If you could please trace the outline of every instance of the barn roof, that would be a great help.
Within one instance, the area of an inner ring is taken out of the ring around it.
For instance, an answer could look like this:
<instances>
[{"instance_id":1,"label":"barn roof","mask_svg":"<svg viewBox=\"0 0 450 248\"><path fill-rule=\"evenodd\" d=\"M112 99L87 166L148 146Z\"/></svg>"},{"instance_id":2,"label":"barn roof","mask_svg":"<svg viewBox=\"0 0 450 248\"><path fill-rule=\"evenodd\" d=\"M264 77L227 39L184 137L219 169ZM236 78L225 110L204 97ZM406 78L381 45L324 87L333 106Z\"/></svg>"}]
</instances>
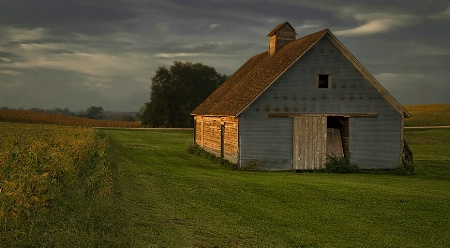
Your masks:
<instances>
[{"instance_id":1,"label":"barn roof","mask_svg":"<svg viewBox=\"0 0 450 248\"><path fill-rule=\"evenodd\" d=\"M298 60L312 47L320 40L326 36L384 97L398 112L406 117L410 117L410 115L384 88L337 39L328 29L325 29L298 39L287 44L273 55L269 55L267 51L256 55L252 57L243 65L217 89L190 113L192 115L225 116L237 116L241 113L254 101L275 81Z\"/></svg>"}]
</instances>

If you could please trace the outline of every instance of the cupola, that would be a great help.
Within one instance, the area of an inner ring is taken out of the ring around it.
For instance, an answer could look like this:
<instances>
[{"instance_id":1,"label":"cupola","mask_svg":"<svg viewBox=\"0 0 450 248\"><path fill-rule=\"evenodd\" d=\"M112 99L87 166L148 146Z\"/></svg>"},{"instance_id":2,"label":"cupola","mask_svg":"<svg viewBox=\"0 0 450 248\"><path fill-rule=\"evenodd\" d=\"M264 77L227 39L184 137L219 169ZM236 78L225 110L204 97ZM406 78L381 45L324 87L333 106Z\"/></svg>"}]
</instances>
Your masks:
<instances>
[{"instance_id":1,"label":"cupola","mask_svg":"<svg viewBox=\"0 0 450 248\"><path fill-rule=\"evenodd\" d=\"M273 55L274 54L282 47L292 41L296 40L296 34L295 29L287 22L283 22L285 23L280 24L276 27L268 34L269 38L269 55Z\"/></svg>"}]
</instances>

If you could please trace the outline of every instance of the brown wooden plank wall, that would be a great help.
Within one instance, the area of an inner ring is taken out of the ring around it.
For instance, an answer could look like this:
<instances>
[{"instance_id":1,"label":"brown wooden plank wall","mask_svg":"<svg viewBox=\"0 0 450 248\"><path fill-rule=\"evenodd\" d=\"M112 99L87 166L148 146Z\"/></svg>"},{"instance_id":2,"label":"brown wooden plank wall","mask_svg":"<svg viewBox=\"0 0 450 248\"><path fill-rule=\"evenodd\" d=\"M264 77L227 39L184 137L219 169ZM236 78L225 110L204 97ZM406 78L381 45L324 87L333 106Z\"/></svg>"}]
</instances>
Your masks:
<instances>
[{"instance_id":1,"label":"brown wooden plank wall","mask_svg":"<svg viewBox=\"0 0 450 248\"><path fill-rule=\"evenodd\" d=\"M238 153L238 118L232 117L222 117L222 120L225 126L224 141L224 158L233 163L237 163Z\"/></svg>"},{"instance_id":2,"label":"brown wooden plank wall","mask_svg":"<svg viewBox=\"0 0 450 248\"><path fill-rule=\"evenodd\" d=\"M221 139L223 136L224 140L223 154L225 159L229 160L231 162L236 163L238 154L238 119L234 117L194 116L196 126L195 143L207 151L217 156L221 155L222 144ZM221 126L224 125L224 135L221 134Z\"/></svg>"}]
</instances>

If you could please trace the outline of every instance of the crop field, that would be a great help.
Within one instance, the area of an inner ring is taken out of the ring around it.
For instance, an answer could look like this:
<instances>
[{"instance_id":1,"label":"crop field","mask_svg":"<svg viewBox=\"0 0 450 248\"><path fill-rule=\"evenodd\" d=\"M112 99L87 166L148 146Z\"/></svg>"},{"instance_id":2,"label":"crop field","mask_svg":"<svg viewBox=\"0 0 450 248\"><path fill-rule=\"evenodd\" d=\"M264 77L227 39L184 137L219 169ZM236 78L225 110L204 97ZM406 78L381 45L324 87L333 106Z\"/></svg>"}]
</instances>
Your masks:
<instances>
[{"instance_id":1,"label":"crop field","mask_svg":"<svg viewBox=\"0 0 450 248\"><path fill-rule=\"evenodd\" d=\"M107 142L92 129L51 125L37 125L0 122L0 247L61 246L68 245L91 246L90 241L102 227L102 219L107 216L104 211L104 217L93 218L100 211L93 204L103 207L110 202L114 195L112 172L108 168L105 158L107 150ZM95 200L101 198L105 200Z\"/></svg>"},{"instance_id":2,"label":"crop field","mask_svg":"<svg viewBox=\"0 0 450 248\"><path fill-rule=\"evenodd\" d=\"M426 105L413 105L405 106L405 108L413 117L405 119L405 126L450 126L450 104L430 104Z\"/></svg>"},{"instance_id":3,"label":"crop field","mask_svg":"<svg viewBox=\"0 0 450 248\"><path fill-rule=\"evenodd\" d=\"M100 120L85 118L53 114L37 112L30 111L24 110L11 110L0 110L0 122L13 122L18 123L41 124L52 124L70 126L98 127L113 127L130 128L134 128L141 127L141 122L112 121L114 120Z\"/></svg>"}]
</instances>

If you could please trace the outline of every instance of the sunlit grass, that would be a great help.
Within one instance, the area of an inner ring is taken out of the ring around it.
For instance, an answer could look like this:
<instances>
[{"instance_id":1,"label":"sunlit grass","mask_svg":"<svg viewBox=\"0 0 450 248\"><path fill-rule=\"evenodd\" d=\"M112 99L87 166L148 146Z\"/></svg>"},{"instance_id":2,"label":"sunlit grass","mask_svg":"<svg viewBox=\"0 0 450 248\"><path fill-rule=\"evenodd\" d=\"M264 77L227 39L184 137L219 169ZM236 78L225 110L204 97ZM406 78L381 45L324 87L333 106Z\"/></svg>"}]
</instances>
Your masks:
<instances>
[{"instance_id":1,"label":"sunlit grass","mask_svg":"<svg viewBox=\"0 0 450 248\"><path fill-rule=\"evenodd\" d=\"M418 159L422 160L433 161L450 161L450 129L409 129L405 131L407 141L410 145L413 152L418 153L419 155Z\"/></svg>"},{"instance_id":2,"label":"sunlit grass","mask_svg":"<svg viewBox=\"0 0 450 248\"><path fill-rule=\"evenodd\" d=\"M192 143L192 131L128 131L104 130L111 139L114 153L120 157L119 168L123 198L129 221L125 228L134 247L278 247L415 247L427 247L446 246L450 244L448 229L450 205L450 164L447 159L450 153L448 148L449 133L445 131L415 133L407 131L406 136L414 152L416 161L420 164L417 176L402 176L382 174L347 174L272 172L246 172L230 170L203 158L186 153L187 146ZM444 149L439 152L422 149L420 143L434 137L442 137L435 140L434 146ZM431 154L437 154L434 161L427 160ZM439 176L433 171L440 171Z\"/></svg>"}]
</instances>

